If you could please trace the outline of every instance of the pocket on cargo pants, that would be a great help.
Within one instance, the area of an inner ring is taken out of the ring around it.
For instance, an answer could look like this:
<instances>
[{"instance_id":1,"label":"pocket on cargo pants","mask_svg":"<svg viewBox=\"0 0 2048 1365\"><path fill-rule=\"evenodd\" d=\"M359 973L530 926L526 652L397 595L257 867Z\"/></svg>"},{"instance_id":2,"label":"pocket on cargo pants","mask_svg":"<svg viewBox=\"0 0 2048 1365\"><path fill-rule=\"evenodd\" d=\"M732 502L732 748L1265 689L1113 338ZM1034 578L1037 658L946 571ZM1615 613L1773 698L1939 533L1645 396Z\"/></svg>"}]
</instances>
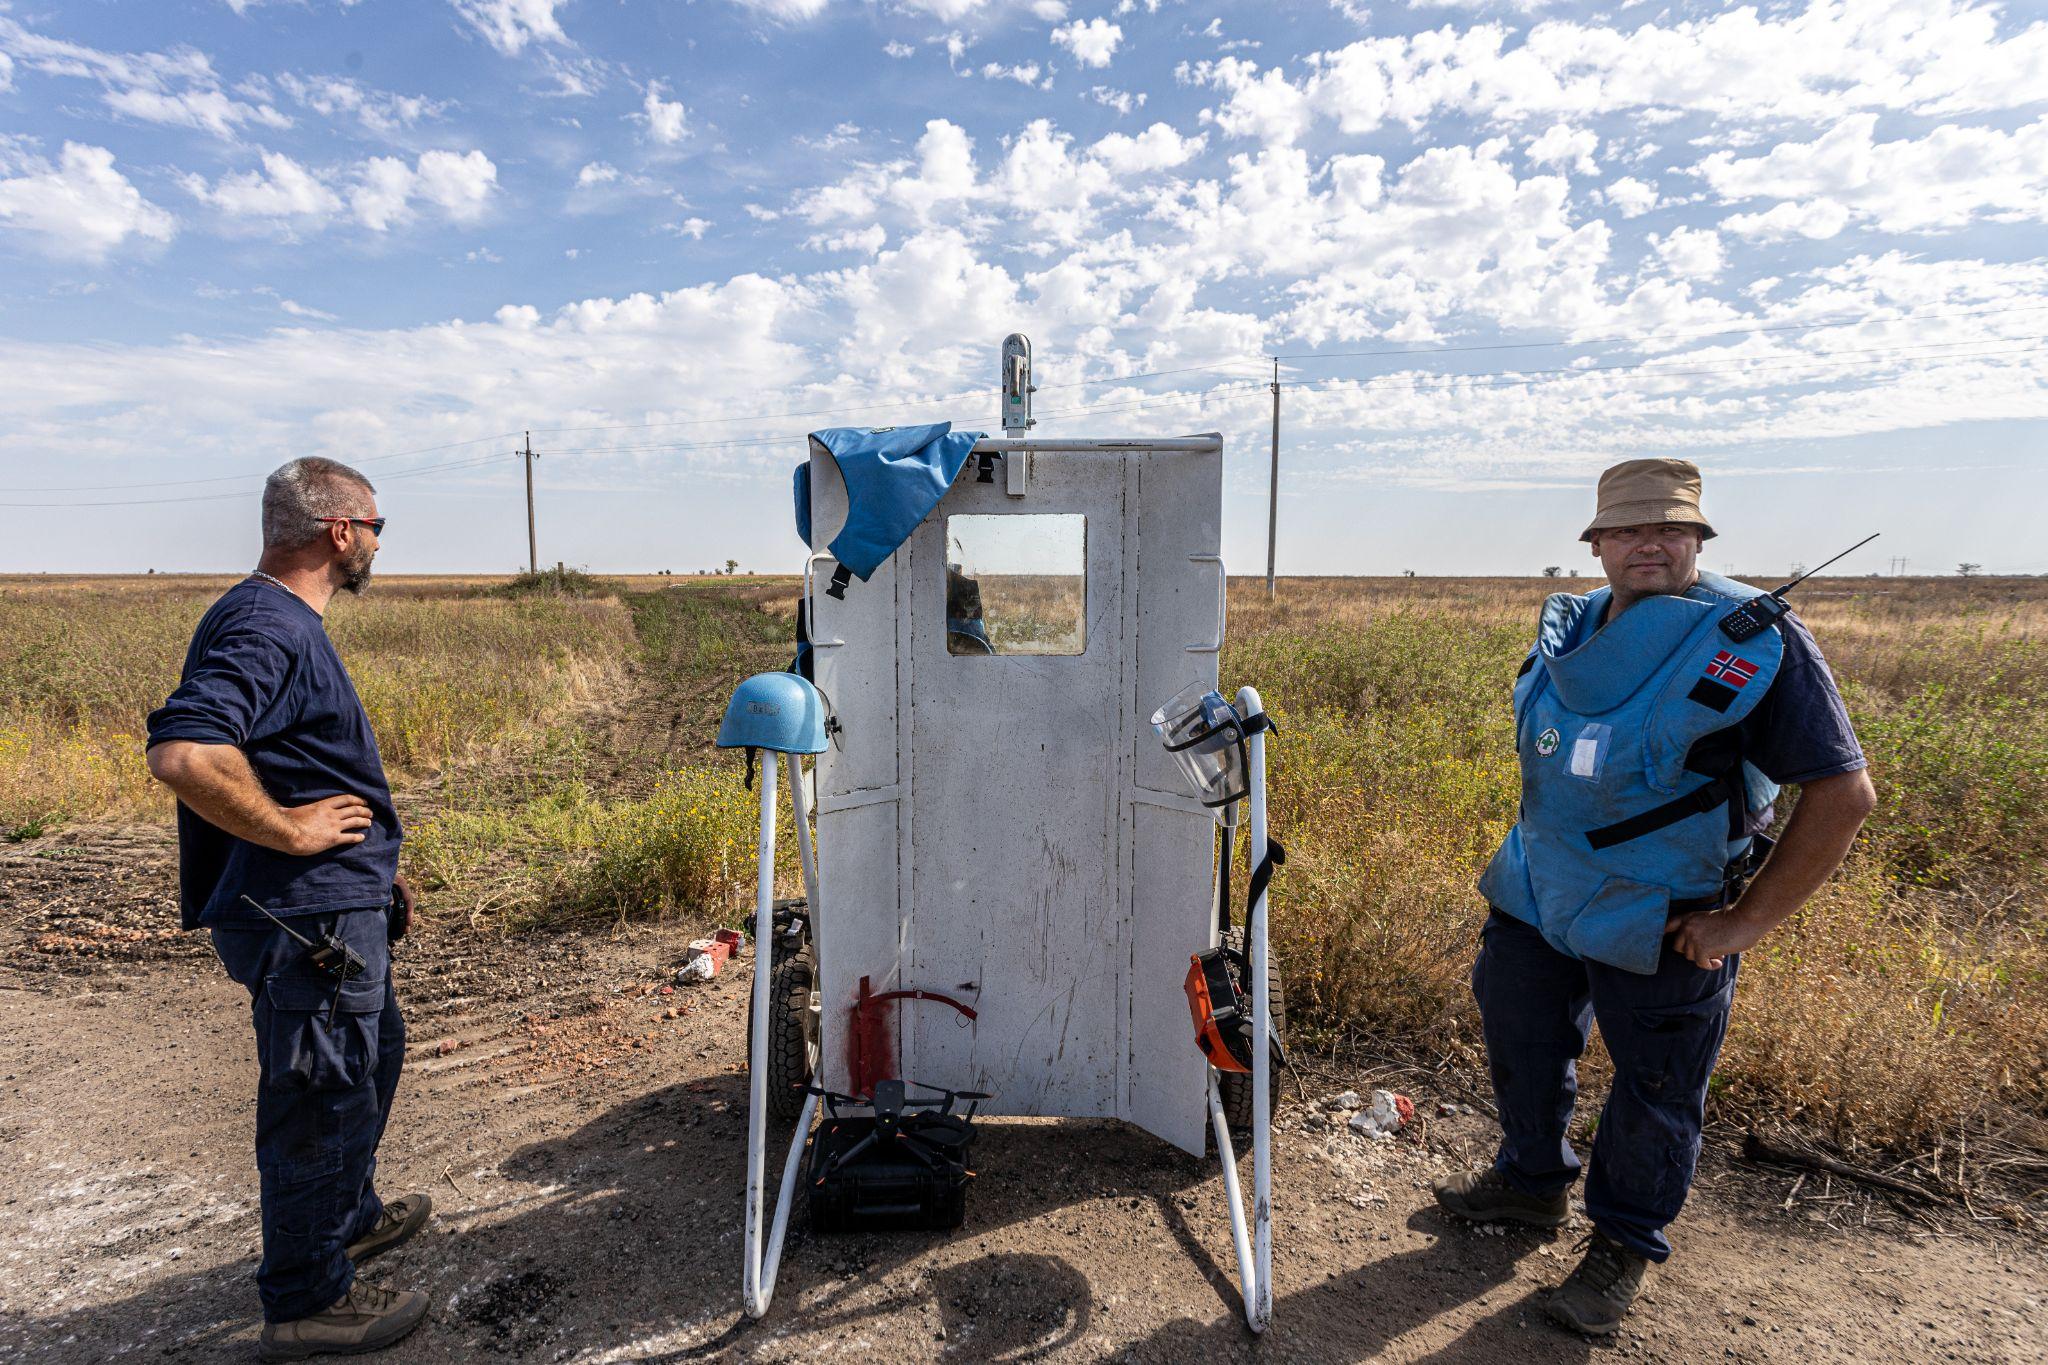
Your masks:
<instances>
[{"instance_id":1,"label":"pocket on cargo pants","mask_svg":"<svg viewBox=\"0 0 2048 1365\"><path fill-rule=\"evenodd\" d=\"M345 1291L354 1272L343 1251L377 1130L378 1106L376 1080L380 1016L389 989L387 976L345 982L294 968L269 977L258 996L255 1017L261 1075L258 1094L256 1155L261 1178L264 1254L256 1275L267 1321L290 1321L324 1309Z\"/></svg>"},{"instance_id":2,"label":"pocket on cargo pants","mask_svg":"<svg viewBox=\"0 0 2048 1365\"><path fill-rule=\"evenodd\" d=\"M385 1005L389 979L360 977L346 982L295 970L277 974L265 981L256 1012L260 1076L257 1151L259 1169L282 1186L331 1176L340 1170L353 1109L375 1112L374 1076L379 1052L379 1017Z\"/></svg>"}]
</instances>

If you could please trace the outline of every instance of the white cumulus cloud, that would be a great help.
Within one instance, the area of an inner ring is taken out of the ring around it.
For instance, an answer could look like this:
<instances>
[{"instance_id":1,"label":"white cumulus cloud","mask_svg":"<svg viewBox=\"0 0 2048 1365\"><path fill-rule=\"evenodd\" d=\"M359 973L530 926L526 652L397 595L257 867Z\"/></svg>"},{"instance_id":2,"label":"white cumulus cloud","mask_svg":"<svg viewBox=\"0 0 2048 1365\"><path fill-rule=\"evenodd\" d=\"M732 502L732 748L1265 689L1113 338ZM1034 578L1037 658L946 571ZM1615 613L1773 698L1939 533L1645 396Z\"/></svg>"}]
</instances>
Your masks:
<instances>
[{"instance_id":1,"label":"white cumulus cloud","mask_svg":"<svg viewBox=\"0 0 2048 1365\"><path fill-rule=\"evenodd\" d=\"M1802 203L1825 198L1846 209L1851 217L1892 233L1957 229L1976 219L2048 221L2048 115L2008 133L1992 128L1940 125L1920 137L1878 143L1874 138L1875 114L1849 115L1812 142L1783 142L1760 157L1741 158L1727 152L1715 153L1693 168L1725 203L1765 198Z\"/></svg>"},{"instance_id":2,"label":"white cumulus cloud","mask_svg":"<svg viewBox=\"0 0 2048 1365\"><path fill-rule=\"evenodd\" d=\"M1784 241L1796 237L1822 241L1837 235L1849 224L1850 211L1833 199L1819 198L1803 202L1782 202L1761 213L1735 214L1723 220L1719 226L1738 235L1766 242Z\"/></svg>"},{"instance_id":3,"label":"white cumulus cloud","mask_svg":"<svg viewBox=\"0 0 2048 1365\"><path fill-rule=\"evenodd\" d=\"M555 16L555 10L563 0L450 0L457 13L497 51L506 56L516 56L531 43L566 43L568 39Z\"/></svg>"},{"instance_id":4,"label":"white cumulus cloud","mask_svg":"<svg viewBox=\"0 0 2048 1365\"><path fill-rule=\"evenodd\" d=\"M1157 122L1136 137L1112 132L1096 142L1089 152L1119 176L1139 175L1180 166L1200 154L1206 144L1206 136L1184 137L1165 122Z\"/></svg>"},{"instance_id":5,"label":"white cumulus cloud","mask_svg":"<svg viewBox=\"0 0 2048 1365\"><path fill-rule=\"evenodd\" d=\"M1414 130L1446 111L1499 123L1543 119L1575 121L1631 111L1648 123L1690 111L1740 121L1768 109L1775 117L1814 121L1840 118L1845 111L1894 110L1935 115L2010 109L2036 102L2048 84L2048 24L2034 23L2001 37L1998 9L1968 0L1923 0L1907 6L1882 0L1836 0L1767 16L1746 4L1702 19L1670 20L1666 15L1624 30L1596 21L1543 20L1520 33L1503 21L1368 39L1303 57L1298 73L1222 61L1191 64L1189 78L1227 93L1215 119L1234 136L1268 132L1283 83L1313 119L1327 119L1353 135L1396 121Z\"/></svg>"},{"instance_id":6,"label":"white cumulus cloud","mask_svg":"<svg viewBox=\"0 0 2048 1365\"><path fill-rule=\"evenodd\" d=\"M444 111L446 104L420 96L405 96L370 88L350 79L323 75L303 76L286 72L276 78L279 86L302 106L328 117L353 116L366 130L383 137L393 137Z\"/></svg>"},{"instance_id":7,"label":"white cumulus cloud","mask_svg":"<svg viewBox=\"0 0 2048 1365\"><path fill-rule=\"evenodd\" d=\"M415 171L416 186L420 196L439 207L450 220L467 223L481 217L497 184L495 166L480 149L462 153L435 150L423 153L418 159Z\"/></svg>"},{"instance_id":8,"label":"white cumulus cloud","mask_svg":"<svg viewBox=\"0 0 2048 1365\"><path fill-rule=\"evenodd\" d=\"M649 83L644 95L641 118L646 124L649 137L655 142L670 145L680 142L687 132L687 111L681 101L666 101L661 98L662 85L659 81Z\"/></svg>"},{"instance_id":9,"label":"white cumulus cloud","mask_svg":"<svg viewBox=\"0 0 2048 1365\"><path fill-rule=\"evenodd\" d=\"M261 169L229 174L212 183L194 174L181 181L188 193L230 219L265 220L295 229L316 227L340 218L344 211L362 226L379 233L414 219L423 205L438 209L441 217L462 224L481 217L496 186L496 167L482 151L429 150L410 165L400 157L374 156L352 166L326 171L309 168L283 154L264 152Z\"/></svg>"},{"instance_id":10,"label":"white cumulus cloud","mask_svg":"<svg viewBox=\"0 0 2048 1365\"><path fill-rule=\"evenodd\" d=\"M169 242L177 227L172 215L148 201L117 168L113 153L104 147L66 142L56 167L39 161L23 167L20 175L0 181L0 224L31 234L50 255L98 262L132 236L158 242Z\"/></svg>"},{"instance_id":11,"label":"white cumulus cloud","mask_svg":"<svg viewBox=\"0 0 2048 1365\"><path fill-rule=\"evenodd\" d=\"M814 18L827 7L828 0L733 0L742 7L764 15L778 22L789 23L806 21Z\"/></svg>"},{"instance_id":12,"label":"white cumulus cloud","mask_svg":"<svg viewBox=\"0 0 2048 1365\"><path fill-rule=\"evenodd\" d=\"M1709 280L1720 274L1727 263L1720 238L1715 230L1678 226L1665 236L1650 234L1648 240L1664 264L1679 279Z\"/></svg>"},{"instance_id":13,"label":"white cumulus cloud","mask_svg":"<svg viewBox=\"0 0 2048 1365\"><path fill-rule=\"evenodd\" d=\"M1077 20L1050 31L1053 45L1069 48L1079 66L1091 68L1107 68L1123 37L1121 27L1102 18L1089 20Z\"/></svg>"},{"instance_id":14,"label":"white cumulus cloud","mask_svg":"<svg viewBox=\"0 0 2048 1365\"><path fill-rule=\"evenodd\" d=\"M9 73L19 65L47 76L95 81L106 106L127 118L161 125L190 127L230 140L247 124L280 129L292 127L292 120L264 97L237 99L225 93L208 57L194 48L180 46L164 52L114 52L45 36L0 13L0 55L7 57Z\"/></svg>"},{"instance_id":15,"label":"white cumulus cloud","mask_svg":"<svg viewBox=\"0 0 2048 1365\"><path fill-rule=\"evenodd\" d=\"M1634 177L1623 176L1610 183L1599 192L1602 199L1620 211L1625 219L1639 217L1655 208L1660 198L1658 191L1652 186Z\"/></svg>"},{"instance_id":16,"label":"white cumulus cloud","mask_svg":"<svg viewBox=\"0 0 2048 1365\"><path fill-rule=\"evenodd\" d=\"M264 152L261 170L226 175L210 186L202 176L186 176L182 184L194 197L232 217L327 219L343 209L342 197L299 162L282 153Z\"/></svg>"},{"instance_id":17,"label":"white cumulus cloud","mask_svg":"<svg viewBox=\"0 0 2048 1365\"><path fill-rule=\"evenodd\" d=\"M1039 79L1042 70L1036 62L1020 63L1008 66L992 62L983 66L980 73L985 79L998 80L1006 79L1028 86L1034 85Z\"/></svg>"},{"instance_id":18,"label":"white cumulus cloud","mask_svg":"<svg viewBox=\"0 0 2048 1365\"><path fill-rule=\"evenodd\" d=\"M1575 128L1563 121L1554 124L1528 145L1527 154L1532 163L1541 166L1549 166L1583 175L1597 175L1598 168L1593 156L1599 145L1599 138L1589 130Z\"/></svg>"}]
</instances>

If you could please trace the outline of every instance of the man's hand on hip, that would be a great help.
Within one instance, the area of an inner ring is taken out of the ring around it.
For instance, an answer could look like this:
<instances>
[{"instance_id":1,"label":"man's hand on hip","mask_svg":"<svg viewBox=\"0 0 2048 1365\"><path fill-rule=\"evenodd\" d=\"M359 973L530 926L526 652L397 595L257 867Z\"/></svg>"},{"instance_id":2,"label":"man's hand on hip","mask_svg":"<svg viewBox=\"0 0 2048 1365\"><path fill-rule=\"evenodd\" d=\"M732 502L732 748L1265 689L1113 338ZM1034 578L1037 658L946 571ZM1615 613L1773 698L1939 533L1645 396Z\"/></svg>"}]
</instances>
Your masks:
<instances>
[{"instance_id":1,"label":"man's hand on hip","mask_svg":"<svg viewBox=\"0 0 2048 1365\"><path fill-rule=\"evenodd\" d=\"M1795 912L1819 889L1848 853L1855 836L1877 801L1867 772L1859 769L1805 783L1786 827L1769 858L1736 905L1725 910L1672 917L1666 928L1676 950L1704 969L1717 969L1727 954L1746 950Z\"/></svg>"},{"instance_id":2,"label":"man's hand on hip","mask_svg":"<svg viewBox=\"0 0 2048 1365\"><path fill-rule=\"evenodd\" d=\"M1719 970L1727 955L1746 951L1762 937L1766 927L1758 924L1731 908L1726 910L1690 913L1672 917L1667 924L1666 936L1671 938L1673 949L1703 970Z\"/></svg>"},{"instance_id":3,"label":"man's hand on hip","mask_svg":"<svg viewBox=\"0 0 2048 1365\"><path fill-rule=\"evenodd\" d=\"M365 841L373 821L372 809L363 797L345 793L295 807L282 807L266 792L242 750L230 745L171 740L155 744L147 751L150 773L171 788L180 801L210 823L232 835L273 851L298 856L310 856Z\"/></svg>"},{"instance_id":4,"label":"man's hand on hip","mask_svg":"<svg viewBox=\"0 0 2048 1365\"><path fill-rule=\"evenodd\" d=\"M369 804L361 797L343 794L298 806L279 808L292 831L291 845L281 851L303 856L311 856L334 848L362 843L367 837L373 818Z\"/></svg>"}]
</instances>

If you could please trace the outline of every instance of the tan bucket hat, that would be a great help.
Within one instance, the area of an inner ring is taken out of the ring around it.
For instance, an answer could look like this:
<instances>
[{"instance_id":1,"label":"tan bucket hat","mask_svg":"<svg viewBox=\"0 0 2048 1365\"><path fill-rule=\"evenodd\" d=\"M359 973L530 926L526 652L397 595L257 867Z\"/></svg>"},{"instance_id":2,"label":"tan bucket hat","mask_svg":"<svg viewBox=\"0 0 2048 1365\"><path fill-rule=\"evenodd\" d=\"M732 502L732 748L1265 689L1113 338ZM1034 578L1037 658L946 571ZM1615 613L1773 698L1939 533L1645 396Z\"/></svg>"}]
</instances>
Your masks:
<instances>
[{"instance_id":1,"label":"tan bucket hat","mask_svg":"<svg viewBox=\"0 0 2048 1365\"><path fill-rule=\"evenodd\" d=\"M1579 539L1590 542L1595 531L1619 527L1675 523L1700 526L1703 540L1717 535L1700 508L1702 485L1701 472L1694 463L1682 459L1662 457L1625 461L1604 471L1599 480L1596 515Z\"/></svg>"}]
</instances>

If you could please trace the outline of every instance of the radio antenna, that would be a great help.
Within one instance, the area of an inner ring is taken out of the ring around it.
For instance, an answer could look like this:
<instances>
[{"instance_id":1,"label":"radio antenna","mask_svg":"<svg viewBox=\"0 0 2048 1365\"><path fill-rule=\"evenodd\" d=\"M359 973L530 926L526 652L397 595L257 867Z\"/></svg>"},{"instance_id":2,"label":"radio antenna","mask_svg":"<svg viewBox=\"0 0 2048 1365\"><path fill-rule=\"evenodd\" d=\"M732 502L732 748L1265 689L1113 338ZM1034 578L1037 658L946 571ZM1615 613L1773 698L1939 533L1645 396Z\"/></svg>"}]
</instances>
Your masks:
<instances>
[{"instance_id":1,"label":"radio antenna","mask_svg":"<svg viewBox=\"0 0 2048 1365\"><path fill-rule=\"evenodd\" d=\"M1825 568L1877 538L1879 533L1875 533L1814 568L1804 572L1780 587L1752 598L1723 618L1719 624L1720 631L1735 643L1743 643L1775 625L1791 611L1784 597L1789 591L1821 569Z\"/></svg>"},{"instance_id":2,"label":"radio antenna","mask_svg":"<svg viewBox=\"0 0 2048 1365\"><path fill-rule=\"evenodd\" d=\"M1771 596L1780 597L1801 582L1878 538L1881 533L1875 533L1812 569L1805 571L1789 582L1772 591Z\"/></svg>"}]
</instances>

